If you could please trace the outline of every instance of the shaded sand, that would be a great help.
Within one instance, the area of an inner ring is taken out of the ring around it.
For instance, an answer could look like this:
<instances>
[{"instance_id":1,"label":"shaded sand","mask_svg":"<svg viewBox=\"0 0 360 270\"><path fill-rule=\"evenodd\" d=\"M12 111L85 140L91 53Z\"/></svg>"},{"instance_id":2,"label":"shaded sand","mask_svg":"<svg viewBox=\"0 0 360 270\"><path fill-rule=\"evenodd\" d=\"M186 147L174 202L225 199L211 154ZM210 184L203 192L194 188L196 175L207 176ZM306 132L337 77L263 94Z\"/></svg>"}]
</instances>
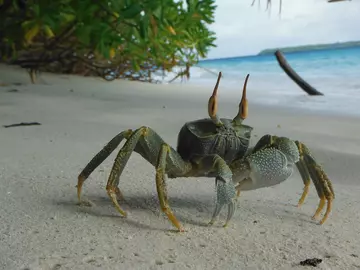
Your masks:
<instances>
[{"instance_id":1,"label":"shaded sand","mask_svg":"<svg viewBox=\"0 0 360 270\"><path fill-rule=\"evenodd\" d=\"M295 206L302 192L303 184L297 171L289 180L275 187L243 192L231 224L227 229L222 228L226 211L221 212L220 220L212 227L206 227L214 208L214 179L177 179L168 181L170 205L188 232L180 234L172 232L173 227L160 211L156 191L153 167L136 154L132 155L122 175L120 186L127 201L121 203L130 216L126 219L119 216L106 194L105 187L115 154L111 155L90 177L83 187L83 198L94 202L93 207L77 206L76 189L77 175L92 157L116 134L125 129L148 125L158 131L168 143L175 146L178 131L185 121L207 116L207 102L212 89L197 88L184 85L152 85L120 81L108 83L99 79L43 74L38 85L30 85L26 72L0 65L0 83L7 85L0 88L0 269L246 269L314 269L299 265L299 261L316 257L324 260L316 269L360 269L360 181L358 172L360 164L360 119L262 107L250 102L249 118L245 122L255 127L252 144L265 133L283 135L302 140L310 147L333 181L336 194L333 211L325 224L321 226L310 219L319 203L313 184L305 204L299 210ZM239 97L220 90L219 112L224 118L236 115ZM41 122L38 126L3 128L2 125L34 121ZM247 91L251 92L251 80Z\"/></svg>"}]
</instances>

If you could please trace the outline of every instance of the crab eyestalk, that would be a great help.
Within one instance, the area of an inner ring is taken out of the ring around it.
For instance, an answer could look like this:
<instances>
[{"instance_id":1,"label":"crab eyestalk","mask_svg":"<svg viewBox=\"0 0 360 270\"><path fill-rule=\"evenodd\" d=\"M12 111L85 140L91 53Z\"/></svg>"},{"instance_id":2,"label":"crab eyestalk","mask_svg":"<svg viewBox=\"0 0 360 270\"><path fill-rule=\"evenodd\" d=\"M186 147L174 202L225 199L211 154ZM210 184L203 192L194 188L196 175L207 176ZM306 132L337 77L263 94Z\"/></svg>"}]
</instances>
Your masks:
<instances>
[{"instance_id":1,"label":"crab eyestalk","mask_svg":"<svg viewBox=\"0 0 360 270\"><path fill-rule=\"evenodd\" d=\"M224 125L223 124L217 115L218 104L217 101L217 92L221 77L222 77L222 73L220 71L219 73L217 81L217 82L214 88L213 93L209 100L208 105L208 112L209 116L214 123L215 124L218 126Z\"/></svg>"},{"instance_id":2,"label":"crab eyestalk","mask_svg":"<svg viewBox=\"0 0 360 270\"><path fill-rule=\"evenodd\" d=\"M242 96L241 100L239 104L239 109L238 113L233 120L234 123L235 121L235 124L240 125L246 118L248 114L248 102L246 96L246 89L249 76L249 74L247 74L246 78L244 83Z\"/></svg>"}]
</instances>

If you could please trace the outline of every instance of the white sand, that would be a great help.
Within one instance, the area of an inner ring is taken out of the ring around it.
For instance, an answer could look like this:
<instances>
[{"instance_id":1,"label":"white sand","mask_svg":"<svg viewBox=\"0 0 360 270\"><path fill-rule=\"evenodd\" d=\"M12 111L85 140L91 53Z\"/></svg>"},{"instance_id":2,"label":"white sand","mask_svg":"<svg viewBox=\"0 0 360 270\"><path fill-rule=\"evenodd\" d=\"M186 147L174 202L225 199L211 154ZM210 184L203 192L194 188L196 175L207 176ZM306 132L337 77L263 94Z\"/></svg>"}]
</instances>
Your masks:
<instances>
[{"instance_id":1,"label":"white sand","mask_svg":"<svg viewBox=\"0 0 360 270\"><path fill-rule=\"evenodd\" d=\"M0 66L0 83L9 85L0 88L0 269L245 269L314 269L299 265L299 261L316 257L324 260L317 269L360 269L360 178L358 172L360 164L360 119L330 116L264 107L250 103L250 114L246 123L255 127L253 142L266 133L290 136L307 144L333 181L336 196L332 213L326 223L321 226L310 219L319 203L313 184L305 204L299 210L295 206L302 192L303 184L297 171L289 180L275 187L242 193L231 225L226 229L222 228L226 212L224 208L218 223L211 227L206 227L214 208L214 179L176 179L168 182L170 205L188 232L180 234L172 232L173 227L160 211L154 179L154 168L137 154L132 156L122 175L120 186L128 203L121 203L130 216L122 219L106 195L105 187L115 154L111 155L89 178L83 187L83 196L94 203L93 207L77 206L76 190L77 176L90 159L116 134L125 129L148 125L157 130L169 144L176 146L177 133L184 122L207 116L207 102L212 89L197 88L186 85L153 85L119 81L108 83L99 79L43 74L38 85L30 85L27 73L21 70ZM224 117L233 117L237 111L238 98L220 90L219 114ZM3 128L3 124L38 121L42 126ZM19 92L7 92L15 88ZM18 82L24 85L11 85Z\"/></svg>"}]
</instances>

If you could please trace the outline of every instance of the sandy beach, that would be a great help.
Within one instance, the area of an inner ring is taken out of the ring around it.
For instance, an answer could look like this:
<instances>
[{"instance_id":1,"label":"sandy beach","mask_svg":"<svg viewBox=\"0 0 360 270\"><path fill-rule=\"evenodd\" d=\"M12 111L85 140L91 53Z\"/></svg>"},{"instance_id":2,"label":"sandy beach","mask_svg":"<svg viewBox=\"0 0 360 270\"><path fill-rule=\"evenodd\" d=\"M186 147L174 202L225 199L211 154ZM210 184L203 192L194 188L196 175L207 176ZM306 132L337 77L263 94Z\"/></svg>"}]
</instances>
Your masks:
<instances>
[{"instance_id":1,"label":"sandy beach","mask_svg":"<svg viewBox=\"0 0 360 270\"><path fill-rule=\"evenodd\" d=\"M145 125L153 128L170 144L175 147L179 130L186 121L207 117L207 101L213 89L189 86L185 83L176 85L151 85L143 83L121 81L107 82L100 79L63 75L41 74L37 85L32 85L26 72L22 69L0 65L0 269L10 270L23 269L226 269L315 269L310 266L300 266L301 261L312 258L323 259L316 269L360 269L360 177L358 172L360 161L360 118L262 106L253 103L249 97L249 116L245 123L254 127L252 145L265 133L286 136L300 140L308 145L333 182L336 197L331 215L322 226L311 219L319 202L313 183L308 197L301 208L295 207L303 191L303 183L297 170L289 180L277 186L241 193L237 210L228 228L222 228L226 213L224 208L218 222L211 227L207 226L215 205L214 179L181 178L168 181L169 201L174 213L186 229L186 233L177 233L160 209L156 192L154 168L137 154L132 155L121 177L120 183L126 202L120 202L129 216L123 219L113 206L106 193L105 187L117 150L95 171L83 186L83 199L92 200L93 207L79 206L76 194L77 176L93 156L114 136L120 131ZM242 83L237 97L233 91L219 91L219 113L221 117L233 117L237 112ZM2 126L22 122L38 122L42 125L6 128ZM251 79L247 89L251 93Z\"/></svg>"}]
</instances>

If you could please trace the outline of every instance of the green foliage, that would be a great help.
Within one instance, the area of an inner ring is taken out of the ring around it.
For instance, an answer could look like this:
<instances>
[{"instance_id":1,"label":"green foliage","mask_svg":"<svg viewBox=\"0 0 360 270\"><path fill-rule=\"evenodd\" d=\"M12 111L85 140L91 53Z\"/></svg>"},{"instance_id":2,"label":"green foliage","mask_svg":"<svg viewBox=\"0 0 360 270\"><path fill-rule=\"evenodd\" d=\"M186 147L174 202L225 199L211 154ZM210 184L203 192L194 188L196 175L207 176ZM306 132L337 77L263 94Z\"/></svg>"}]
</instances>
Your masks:
<instances>
[{"instance_id":1,"label":"green foliage","mask_svg":"<svg viewBox=\"0 0 360 270\"><path fill-rule=\"evenodd\" d=\"M69 73L69 62L72 66L71 70L83 63L83 69L104 69L108 67L117 67L120 73L134 78L134 74L139 71L159 69L171 70L175 65L195 65L200 58L206 57L210 47L214 47L215 33L208 29L208 25L214 22L214 14L216 7L213 0L189 0L185 1L165 0L114 0L102 1L80 0L64 0L52 1L48 0L8 1L4 0L0 5L0 28L1 54L2 60L10 60L28 59L26 66L22 60L22 65L28 67L30 62L38 64L31 64L36 68L42 67L45 71L50 64L61 62ZM88 59L90 55L94 55L92 59Z\"/></svg>"}]
</instances>

